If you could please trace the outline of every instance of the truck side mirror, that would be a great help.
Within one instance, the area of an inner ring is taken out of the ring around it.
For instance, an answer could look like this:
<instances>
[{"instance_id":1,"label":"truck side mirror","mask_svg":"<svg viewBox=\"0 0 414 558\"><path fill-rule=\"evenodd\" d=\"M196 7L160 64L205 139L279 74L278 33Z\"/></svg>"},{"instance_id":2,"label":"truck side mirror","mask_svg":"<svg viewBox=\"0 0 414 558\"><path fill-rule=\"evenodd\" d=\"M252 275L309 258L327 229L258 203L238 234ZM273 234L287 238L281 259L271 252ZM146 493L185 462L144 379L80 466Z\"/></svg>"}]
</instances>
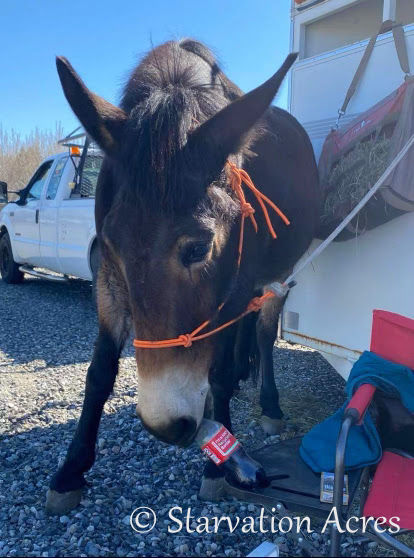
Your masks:
<instances>
[{"instance_id":1,"label":"truck side mirror","mask_svg":"<svg viewBox=\"0 0 414 558\"><path fill-rule=\"evenodd\" d=\"M6 182L0 181L0 203L7 203L8 199L7 184Z\"/></svg>"}]
</instances>

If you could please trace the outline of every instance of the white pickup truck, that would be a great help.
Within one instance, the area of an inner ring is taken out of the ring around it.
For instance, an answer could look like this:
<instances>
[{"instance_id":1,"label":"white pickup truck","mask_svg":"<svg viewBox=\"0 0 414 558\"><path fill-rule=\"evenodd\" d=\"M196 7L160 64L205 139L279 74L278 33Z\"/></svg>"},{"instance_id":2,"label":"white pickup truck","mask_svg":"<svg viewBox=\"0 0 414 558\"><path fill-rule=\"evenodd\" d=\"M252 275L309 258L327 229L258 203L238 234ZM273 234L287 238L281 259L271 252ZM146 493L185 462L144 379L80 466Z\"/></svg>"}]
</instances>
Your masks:
<instances>
[{"instance_id":1,"label":"white pickup truck","mask_svg":"<svg viewBox=\"0 0 414 558\"><path fill-rule=\"evenodd\" d=\"M96 183L102 161L102 155L99 151L88 146L87 141L84 148L69 147L68 151L48 157L41 164L25 188L19 192L17 201L10 201L0 210L0 271L2 280L8 283L18 283L22 281L25 273L57 280L65 280L69 275L93 282L97 268L99 255L96 240L94 213ZM0 184L3 196L7 197L7 184Z\"/></svg>"}]
</instances>

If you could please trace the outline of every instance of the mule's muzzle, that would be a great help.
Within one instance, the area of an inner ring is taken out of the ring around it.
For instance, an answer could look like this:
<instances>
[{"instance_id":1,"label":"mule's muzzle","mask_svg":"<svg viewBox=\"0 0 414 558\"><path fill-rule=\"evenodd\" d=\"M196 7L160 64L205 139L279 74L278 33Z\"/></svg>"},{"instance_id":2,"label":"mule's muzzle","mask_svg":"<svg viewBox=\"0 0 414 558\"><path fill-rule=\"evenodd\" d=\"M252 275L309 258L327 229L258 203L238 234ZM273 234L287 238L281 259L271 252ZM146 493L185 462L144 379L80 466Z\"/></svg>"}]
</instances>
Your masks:
<instances>
[{"instance_id":1,"label":"mule's muzzle","mask_svg":"<svg viewBox=\"0 0 414 558\"><path fill-rule=\"evenodd\" d=\"M147 425L144 420L141 419L142 423L149 433L150 433L160 440L166 443L183 447L188 447L194 440L197 430L197 421L191 417L184 416L170 422L167 427L154 429Z\"/></svg>"}]
</instances>

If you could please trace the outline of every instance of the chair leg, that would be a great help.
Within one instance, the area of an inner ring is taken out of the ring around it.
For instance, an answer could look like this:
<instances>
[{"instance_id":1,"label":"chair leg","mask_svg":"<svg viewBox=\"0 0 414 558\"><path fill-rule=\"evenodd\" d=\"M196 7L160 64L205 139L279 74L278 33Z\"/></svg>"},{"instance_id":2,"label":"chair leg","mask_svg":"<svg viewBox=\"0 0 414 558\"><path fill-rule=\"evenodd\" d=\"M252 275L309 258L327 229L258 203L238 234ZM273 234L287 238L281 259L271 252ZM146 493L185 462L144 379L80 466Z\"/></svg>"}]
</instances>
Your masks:
<instances>
[{"instance_id":1,"label":"chair leg","mask_svg":"<svg viewBox=\"0 0 414 558\"><path fill-rule=\"evenodd\" d=\"M330 551L329 556L334 558L340 556L340 550L341 534L335 525L332 525L331 530L330 537L331 535L330 544Z\"/></svg>"},{"instance_id":2,"label":"chair leg","mask_svg":"<svg viewBox=\"0 0 414 558\"><path fill-rule=\"evenodd\" d=\"M334 482L333 507L336 508L338 520L342 523L343 517L343 498L345 459L345 452L349 431L355 419L351 416L346 416L343 420L336 447L335 473ZM341 534L335 524L332 524L331 531L330 557L335 557L339 556Z\"/></svg>"},{"instance_id":3,"label":"chair leg","mask_svg":"<svg viewBox=\"0 0 414 558\"><path fill-rule=\"evenodd\" d=\"M360 493L359 514L362 518L365 504L366 500L368 496L370 485L370 474L371 466L366 466L362 472L360 481L358 489Z\"/></svg>"}]
</instances>

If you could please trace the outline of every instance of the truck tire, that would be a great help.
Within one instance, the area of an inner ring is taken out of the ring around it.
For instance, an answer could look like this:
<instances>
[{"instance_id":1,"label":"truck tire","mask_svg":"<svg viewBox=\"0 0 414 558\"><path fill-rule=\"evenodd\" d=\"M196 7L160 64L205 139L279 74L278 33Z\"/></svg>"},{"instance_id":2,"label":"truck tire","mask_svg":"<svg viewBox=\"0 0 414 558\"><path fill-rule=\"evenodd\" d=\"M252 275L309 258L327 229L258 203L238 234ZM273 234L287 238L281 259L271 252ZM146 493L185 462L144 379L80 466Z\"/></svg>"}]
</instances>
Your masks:
<instances>
[{"instance_id":1,"label":"truck tire","mask_svg":"<svg viewBox=\"0 0 414 558\"><path fill-rule=\"evenodd\" d=\"M23 282L24 275L19 269L19 265L14 261L13 256L10 240L8 233L5 233L0 239L0 273L3 281L8 284L17 284Z\"/></svg>"}]
</instances>

